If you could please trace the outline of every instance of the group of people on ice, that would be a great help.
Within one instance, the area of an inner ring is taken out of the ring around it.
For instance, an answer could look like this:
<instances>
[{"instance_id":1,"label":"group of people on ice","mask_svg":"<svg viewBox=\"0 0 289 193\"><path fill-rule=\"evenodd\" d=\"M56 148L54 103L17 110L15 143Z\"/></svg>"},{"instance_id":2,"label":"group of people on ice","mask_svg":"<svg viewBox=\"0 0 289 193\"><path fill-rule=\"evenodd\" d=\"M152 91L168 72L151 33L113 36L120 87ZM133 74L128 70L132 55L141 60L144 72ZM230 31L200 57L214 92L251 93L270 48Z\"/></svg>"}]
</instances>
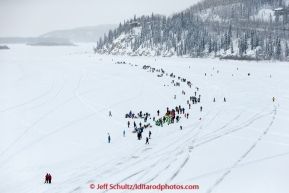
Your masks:
<instances>
[{"instance_id":1,"label":"group of people on ice","mask_svg":"<svg viewBox=\"0 0 289 193\"><path fill-rule=\"evenodd\" d=\"M120 61L116 62L116 64L125 64L127 63L123 61Z\"/></svg>"},{"instance_id":2,"label":"group of people on ice","mask_svg":"<svg viewBox=\"0 0 289 193\"><path fill-rule=\"evenodd\" d=\"M144 118L145 122L147 121L148 117L150 117L150 114L147 112L143 114L143 113L141 110L139 113L138 112L136 117L135 114L130 111L129 113L125 115L125 118L130 118L134 119L139 118Z\"/></svg>"},{"instance_id":3,"label":"group of people on ice","mask_svg":"<svg viewBox=\"0 0 289 193\"><path fill-rule=\"evenodd\" d=\"M180 105L174 108L170 109L167 106L165 115L160 117L160 112L161 111L157 110L157 114L158 118L153 117L153 120L157 126L163 126L166 122L169 126L169 124L174 124L175 122L179 122L181 118L180 114L183 114L184 117L188 119L189 115L189 113L185 113L185 108ZM140 140L142 139L142 134L145 128L152 127L149 123L145 124L150 116L149 112L144 113L141 111L136 115L131 111L125 115L125 118L129 118L136 119L140 118L143 119L144 125L142 125L142 122L139 122L139 128L135 121L132 123L134 124L133 129L134 127L133 133L137 133L137 139ZM146 66L146 65L142 67L144 68L142 69L150 69L150 72L157 71L155 72L159 72L163 73L160 75L162 75L166 72L162 69L159 69L151 68L151 66ZM190 96L190 101L193 101L193 104L199 102L200 102L200 94L198 99L197 97L196 99L196 93L195 91L195 96ZM192 84L189 80L188 82L185 78L178 77L178 79L182 82L187 82L187 85L191 88ZM149 140L151 136L151 131L149 131L149 137L146 137L146 144L149 144ZM176 86L180 86L180 83L174 82L174 80L170 83L172 83ZM111 138L108 132L108 143L110 143L111 139ZM172 72L170 75L171 78L175 78L175 76ZM191 106L191 105L188 100L187 104L189 105L189 110ZM129 120L127 123L129 129L130 124L131 124ZM109 111L109 116L112 116L111 111ZM125 137L125 129L123 132L123 136ZM182 94L185 95L185 91L182 91ZM200 89L196 87L197 91ZM176 98L176 94L174 98L175 100ZM182 126L180 126L180 129L182 129Z\"/></svg>"}]
</instances>

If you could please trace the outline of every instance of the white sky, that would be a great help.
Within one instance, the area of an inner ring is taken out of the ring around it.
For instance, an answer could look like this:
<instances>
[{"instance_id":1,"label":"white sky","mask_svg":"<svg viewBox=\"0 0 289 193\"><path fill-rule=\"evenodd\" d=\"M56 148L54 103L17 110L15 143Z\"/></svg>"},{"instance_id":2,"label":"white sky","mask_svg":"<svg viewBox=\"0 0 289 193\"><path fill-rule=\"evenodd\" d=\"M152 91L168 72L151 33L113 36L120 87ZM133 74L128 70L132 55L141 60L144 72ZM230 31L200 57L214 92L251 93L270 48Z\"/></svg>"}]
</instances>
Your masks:
<instances>
[{"instance_id":1,"label":"white sky","mask_svg":"<svg viewBox=\"0 0 289 193\"><path fill-rule=\"evenodd\" d=\"M132 18L135 13L138 16L144 15L149 15L152 13L169 15L187 8L201 0L0 0L0 37L29 37L38 36L53 30L69 29L77 27L92 26L102 24L118 24L124 20Z\"/></svg>"}]
</instances>

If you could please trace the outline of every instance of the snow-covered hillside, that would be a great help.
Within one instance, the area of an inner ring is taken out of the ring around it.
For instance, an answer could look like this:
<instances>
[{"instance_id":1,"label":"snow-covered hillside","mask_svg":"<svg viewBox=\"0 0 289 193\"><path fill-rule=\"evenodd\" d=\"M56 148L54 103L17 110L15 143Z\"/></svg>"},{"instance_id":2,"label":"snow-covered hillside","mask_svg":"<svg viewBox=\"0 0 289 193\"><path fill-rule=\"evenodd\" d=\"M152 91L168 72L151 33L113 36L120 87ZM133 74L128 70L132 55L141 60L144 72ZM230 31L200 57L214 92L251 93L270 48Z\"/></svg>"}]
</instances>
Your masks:
<instances>
[{"instance_id":1,"label":"snow-covered hillside","mask_svg":"<svg viewBox=\"0 0 289 193\"><path fill-rule=\"evenodd\" d=\"M41 37L46 37L44 38L51 37L56 38L54 37L61 38L70 39L70 41L75 42L96 42L98 39L100 37L105 33L111 29L113 29L117 27L117 25L97 25L99 26L83 27L72 29L64 30L60 30L49 32L40 36Z\"/></svg>"},{"instance_id":2,"label":"snow-covered hillside","mask_svg":"<svg viewBox=\"0 0 289 193\"><path fill-rule=\"evenodd\" d=\"M224 0L220 1L212 0L204 0L183 11L167 16L155 14L141 16L128 19L119 24L118 28L111 30L97 41L94 49L96 53L102 54L113 55L144 56L161 56L166 57L175 56L189 58L221 58L243 60L266 60L289 61L288 31L289 23L287 14L289 7L280 1L258 0L251 1L245 0Z\"/></svg>"},{"instance_id":3,"label":"snow-covered hillside","mask_svg":"<svg viewBox=\"0 0 289 193\"><path fill-rule=\"evenodd\" d=\"M211 192L218 193L271 192L286 193L289 188L287 177L289 173L289 131L287 126L289 121L288 63L264 63L228 61L221 61L217 59L207 59L117 56L92 54L92 45L84 44L77 47L30 47L22 45L7 45L12 49L0 53L0 98L0 193L37 193L42 192L53 193L90 192L131 192L127 190L101 190L91 189L92 185L107 184L143 184L198 185L200 189L191 191L182 190L167 190L163 192ZM159 109L161 117L165 114L167 106L170 109L182 105L189 116L187 120L182 113L180 123L157 127L152 120ZM144 130L142 141L138 139L132 128L133 122L144 124L143 119L128 119L124 117L130 110L137 114L139 111L151 113L148 122L153 126ZM149 65L154 68L166 71L163 77L157 77L158 73L142 69L143 65ZM191 104L191 110L186 102L196 93L197 96L201 95L201 103ZM43 184L46 173L52 174L52 184ZM185 78L193 84L191 88L184 82L179 82L178 77ZM150 130L152 134L149 145L145 145L145 138ZM179 87L173 85L172 80L181 83ZM143 192L159 192L159 190L143 190ZM111 137L111 143L107 143L108 133ZM165 76L173 72L176 77ZM123 61L126 64L116 64ZM126 135L122 137L125 129ZM111 118L108 111L112 112ZM276 98L274 103L272 97ZM129 120L131 125L127 126Z\"/></svg>"},{"instance_id":4,"label":"snow-covered hillside","mask_svg":"<svg viewBox=\"0 0 289 193\"><path fill-rule=\"evenodd\" d=\"M140 30L141 32L141 27L136 27L132 29L132 33L128 34L123 33L113 41L111 45L104 45L102 49L97 50L97 53L105 55L111 55L118 56L116 55L125 56L140 56L155 57L159 56L166 57L178 56L177 50L176 52L174 48L168 49L167 50L165 45L160 45L152 47L141 46L135 50L133 50L131 45L139 39L141 35ZM225 50L226 49L221 49L218 51L210 53L207 53L206 58L213 58L218 57L222 58L229 57L233 57L240 58L239 54L240 54L238 42L240 39L236 38L232 40L232 48ZM246 50L246 54L242 54L244 58L250 58L250 60L258 60L255 53L258 53L260 59L260 51L263 47L259 46L253 49L248 46ZM191 57L188 55L179 55L179 57L186 58ZM209 47L204 50L208 51ZM179 43L178 45L182 47Z\"/></svg>"}]
</instances>

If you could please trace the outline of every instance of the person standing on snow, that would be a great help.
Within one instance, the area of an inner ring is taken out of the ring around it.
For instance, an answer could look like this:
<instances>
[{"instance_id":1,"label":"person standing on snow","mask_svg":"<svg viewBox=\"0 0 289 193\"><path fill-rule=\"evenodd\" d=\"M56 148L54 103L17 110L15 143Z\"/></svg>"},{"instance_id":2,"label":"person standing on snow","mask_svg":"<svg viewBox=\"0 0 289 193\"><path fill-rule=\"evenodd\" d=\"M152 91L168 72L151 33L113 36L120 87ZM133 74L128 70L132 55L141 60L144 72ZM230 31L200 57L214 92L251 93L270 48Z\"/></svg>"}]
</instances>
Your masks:
<instances>
[{"instance_id":1,"label":"person standing on snow","mask_svg":"<svg viewBox=\"0 0 289 193\"><path fill-rule=\"evenodd\" d=\"M149 139L150 138L146 137L146 143L144 144L149 144Z\"/></svg>"},{"instance_id":2,"label":"person standing on snow","mask_svg":"<svg viewBox=\"0 0 289 193\"><path fill-rule=\"evenodd\" d=\"M129 120L128 123L127 122L128 125L128 129L130 125L130 124Z\"/></svg>"},{"instance_id":3,"label":"person standing on snow","mask_svg":"<svg viewBox=\"0 0 289 193\"><path fill-rule=\"evenodd\" d=\"M195 91L195 95L196 97L196 93Z\"/></svg>"},{"instance_id":4,"label":"person standing on snow","mask_svg":"<svg viewBox=\"0 0 289 193\"><path fill-rule=\"evenodd\" d=\"M191 106L191 105L189 102L189 110Z\"/></svg>"},{"instance_id":5,"label":"person standing on snow","mask_svg":"<svg viewBox=\"0 0 289 193\"><path fill-rule=\"evenodd\" d=\"M141 129L141 127L142 123L140 122L139 124Z\"/></svg>"},{"instance_id":6,"label":"person standing on snow","mask_svg":"<svg viewBox=\"0 0 289 193\"><path fill-rule=\"evenodd\" d=\"M214 103L215 101L215 97L213 101Z\"/></svg>"},{"instance_id":7,"label":"person standing on snow","mask_svg":"<svg viewBox=\"0 0 289 193\"><path fill-rule=\"evenodd\" d=\"M49 177L48 172L45 177L45 183L49 183Z\"/></svg>"},{"instance_id":8,"label":"person standing on snow","mask_svg":"<svg viewBox=\"0 0 289 193\"><path fill-rule=\"evenodd\" d=\"M125 137L125 129L123 132L123 137Z\"/></svg>"},{"instance_id":9,"label":"person standing on snow","mask_svg":"<svg viewBox=\"0 0 289 193\"><path fill-rule=\"evenodd\" d=\"M112 116L111 111L109 111L109 116Z\"/></svg>"},{"instance_id":10,"label":"person standing on snow","mask_svg":"<svg viewBox=\"0 0 289 193\"><path fill-rule=\"evenodd\" d=\"M185 113L185 109L183 108L182 107L183 115Z\"/></svg>"},{"instance_id":11,"label":"person standing on snow","mask_svg":"<svg viewBox=\"0 0 289 193\"><path fill-rule=\"evenodd\" d=\"M200 110L202 113L202 106L200 106Z\"/></svg>"},{"instance_id":12,"label":"person standing on snow","mask_svg":"<svg viewBox=\"0 0 289 193\"><path fill-rule=\"evenodd\" d=\"M224 96L224 102L226 102L226 98Z\"/></svg>"},{"instance_id":13,"label":"person standing on snow","mask_svg":"<svg viewBox=\"0 0 289 193\"><path fill-rule=\"evenodd\" d=\"M134 128L136 128L136 124L134 120Z\"/></svg>"},{"instance_id":14,"label":"person standing on snow","mask_svg":"<svg viewBox=\"0 0 289 193\"><path fill-rule=\"evenodd\" d=\"M51 183L52 177L49 173L48 175L48 180L50 185Z\"/></svg>"},{"instance_id":15,"label":"person standing on snow","mask_svg":"<svg viewBox=\"0 0 289 193\"><path fill-rule=\"evenodd\" d=\"M111 138L108 132L108 143L110 143Z\"/></svg>"},{"instance_id":16,"label":"person standing on snow","mask_svg":"<svg viewBox=\"0 0 289 193\"><path fill-rule=\"evenodd\" d=\"M149 131L149 140L151 136L151 131Z\"/></svg>"},{"instance_id":17,"label":"person standing on snow","mask_svg":"<svg viewBox=\"0 0 289 193\"><path fill-rule=\"evenodd\" d=\"M272 98L273 102L275 101L275 97Z\"/></svg>"},{"instance_id":18,"label":"person standing on snow","mask_svg":"<svg viewBox=\"0 0 289 193\"><path fill-rule=\"evenodd\" d=\"M160 111L158 109L157 113L159 117L159 115Z\"/></svg>"},{"instance_id":19,"label":"person standing on snow","mask_svg":"<svg viewBox=\"0 0 289 193\"><path fill-rule=\"evenodd\" d=\"M189 116L189 113L187 113L187 120Z\"/></svg>"}]
</instances>

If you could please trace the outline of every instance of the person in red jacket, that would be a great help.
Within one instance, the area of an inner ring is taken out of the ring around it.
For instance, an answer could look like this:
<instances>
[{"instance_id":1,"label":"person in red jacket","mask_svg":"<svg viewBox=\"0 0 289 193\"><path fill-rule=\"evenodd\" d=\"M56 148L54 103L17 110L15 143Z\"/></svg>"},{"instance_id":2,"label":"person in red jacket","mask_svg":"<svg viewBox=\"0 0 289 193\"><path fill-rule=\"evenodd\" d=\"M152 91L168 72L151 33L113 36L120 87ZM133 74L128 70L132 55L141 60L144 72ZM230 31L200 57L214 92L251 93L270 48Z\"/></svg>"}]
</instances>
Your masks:
<instances>
[{"instance_id":1,"label":"person in red jacket","mask_svg":"<svg viewBox=\"0 0 289 193\"><path fill-rule=\"evenodd\" d=\"M49 174L48 175L48 180L51 185L52 176Z\"/></svg>"},{"instance_id":2,"label":"person in red jacket","mask_svg":"<svg viewBox=\"0 0 289 193\"><path fill-rule=\"evenodd\" d=\"M48 183L48 179L49 177L48 172L45 177L45 183Z\"/></svg>"}]
</instances>

